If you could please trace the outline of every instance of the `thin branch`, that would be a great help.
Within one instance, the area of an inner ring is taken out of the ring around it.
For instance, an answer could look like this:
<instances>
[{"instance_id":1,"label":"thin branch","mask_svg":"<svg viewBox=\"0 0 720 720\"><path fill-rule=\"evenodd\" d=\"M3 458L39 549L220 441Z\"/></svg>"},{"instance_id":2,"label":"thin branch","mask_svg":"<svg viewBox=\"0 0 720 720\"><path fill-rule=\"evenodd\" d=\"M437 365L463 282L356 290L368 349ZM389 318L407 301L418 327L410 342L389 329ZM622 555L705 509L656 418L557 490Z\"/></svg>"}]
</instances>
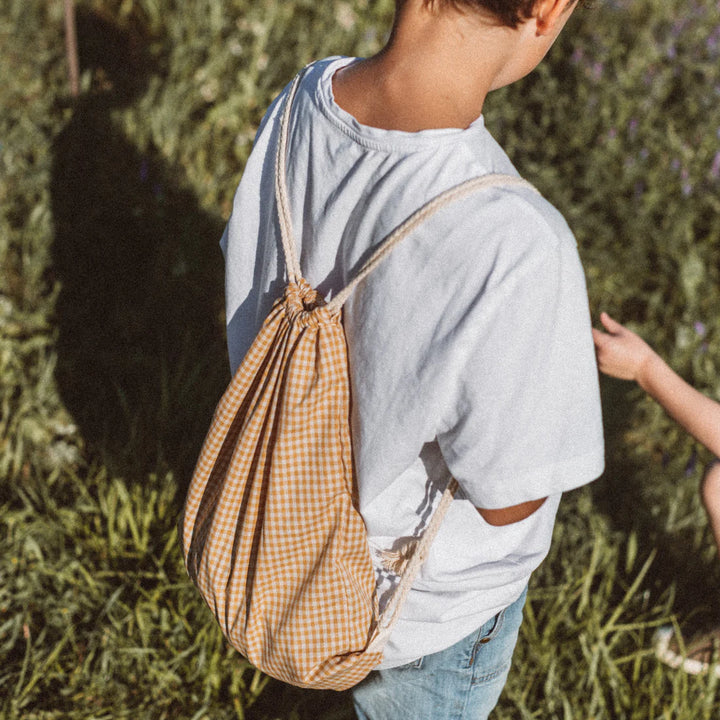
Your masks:
<instances>
[{"instance_id":1,"label":"thin branch","mask_svg":"<svg viewBox=\"0 0 720 720\"><path fill-rule=\"evenodd\" d=\"M78 97L80 88L79 77L79 61L77 37L74 0L64 0L65 20L65 24L66 56L67 56L70 90L73 97Z\"/></svg>"}]
</instances>

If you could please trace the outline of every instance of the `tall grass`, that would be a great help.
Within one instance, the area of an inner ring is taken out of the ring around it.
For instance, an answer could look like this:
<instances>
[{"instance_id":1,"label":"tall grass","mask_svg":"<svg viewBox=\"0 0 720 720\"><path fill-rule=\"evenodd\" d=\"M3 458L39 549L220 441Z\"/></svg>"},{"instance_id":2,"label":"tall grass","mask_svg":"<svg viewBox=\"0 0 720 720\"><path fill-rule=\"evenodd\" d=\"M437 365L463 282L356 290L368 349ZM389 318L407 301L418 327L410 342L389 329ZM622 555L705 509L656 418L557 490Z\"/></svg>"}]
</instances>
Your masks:
<instances>
[{"instance_id":1,"label":"tall grass","mask_svg":"<svg viewBox=\"0 0 720 720\"><path fill-rule=\"evenodd\" d=\"M347 695L296 690L267 679L226 646L182 568L175 528L188 476L215 401L227 379L222 316L222 269L217 242L259 119L268 102L303 63L329 53L367 54L380 45L393 7L390 0L171 2L167 0L84 0L77 3L83 90L77 102L69 97L62 37L62 4L5 0L0 12L0 473L0 718L32 720L68 718L351 719ZM614 0L577 14L546 63L522 84L490 96L486 119L522 171L566 214L579 239L592 302L634 323L699 388L720 397L720 317L718 179L720 172L720 6L674 0ZM714 675L691 677L659 665L652 652L652 634L661 623L697 624L717 615L718 566L696 491L705 455L649 402L619 382L603 384L609 466L602 480L565 498L550 555L533 579L513 672L494 717L501 719L687 719L718 717L720 697Z\"/></svg>"}]
</instances>

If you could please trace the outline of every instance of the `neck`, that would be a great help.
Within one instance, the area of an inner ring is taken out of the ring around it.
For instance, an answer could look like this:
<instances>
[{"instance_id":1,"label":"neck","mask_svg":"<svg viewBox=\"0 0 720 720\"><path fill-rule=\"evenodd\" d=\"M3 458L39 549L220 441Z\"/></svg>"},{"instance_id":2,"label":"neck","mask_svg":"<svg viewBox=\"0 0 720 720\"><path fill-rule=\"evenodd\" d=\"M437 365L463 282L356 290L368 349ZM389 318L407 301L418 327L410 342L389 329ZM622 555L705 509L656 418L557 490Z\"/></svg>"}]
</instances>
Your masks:
<instances>
[{"instance_id":1,"label":"neck","mask_svg":"<svg viewBox=\"0 0 720 720\"><path fill-rule=\"evenodd\" d=\"M490 90L500 86L503 72L513 54L520 32L488 22L474 13L457 11L449 7L437 12L430 10L419 0L406 0L400 6L389 42L378 55L349 66L336 75L333 87L337 103L363 124L389 129L412 131L436 128L466 128L481 114L486 96Z\"/></svg>"}]
</instances>

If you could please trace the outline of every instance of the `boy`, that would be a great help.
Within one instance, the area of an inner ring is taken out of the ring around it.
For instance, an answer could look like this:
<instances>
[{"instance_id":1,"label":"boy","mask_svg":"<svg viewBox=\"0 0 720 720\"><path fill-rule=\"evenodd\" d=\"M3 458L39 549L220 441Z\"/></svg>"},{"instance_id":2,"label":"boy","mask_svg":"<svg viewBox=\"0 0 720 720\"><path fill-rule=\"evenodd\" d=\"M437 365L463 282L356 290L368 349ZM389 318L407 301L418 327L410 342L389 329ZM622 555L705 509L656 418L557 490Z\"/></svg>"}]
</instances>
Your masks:
<instances>
[{"instance_id":1,"label":"boy","mask_svg":"<svg viewBox=\"0 0 720 720\"><path fill-rule=\"evenodd\" d=\"M381 605L399 580L390 558L421 533L451 474L462 490L453 502L386 647L382 665L352 691L358 717L374 720L485 718L497 702L509 669L530 575L547 553L561 493L595 479L603 470L603 445L598 384L584 278L573 236L555 208L529 188L517 187L486 190L445 207L401 243L350 297L343 310L351 373L353 450L361 512L367 528ZM327 298L343 288L373 247L412 212L443 191L477 175L518 173L484 127L481 113L486 94L525 75L542 59L574 9L578 0L460 0L429 4L423 0L399 0L391 38L383 51L368 59L333 57L314 64L305 73L293 105L288 154L289 203L303 276ZM274 164L279 122L277 101L265 116L241 181L222 243L226 259L228 342L232 369L238 365L284 284L274 186Z\"/></svg>"},{"instance_id":2,"label":"boy","mask_svg":"<svg viewBox=\"0 0 720 720\"><path fill-rule=\"evenodd\" d=\"M599 367L602 372L616 378L636 381L676 421L698 441L720 457L720 404L699 392L676 374L644 340L605 313L601 313L601 322L607 333L593 328L593 333ZM663 628L658 636L658 654L662 660L675 667L679 667L694 675L708 670L716 644L720 643L720 627L716 627L692 639L682 650L672 638L672 628ZM717 549L720 555L720 463L716 460L706 470L701 487L701 497L710 521ZM715 665L714 670L720 677L720 666Z\"/></svg>"}]
</instances>

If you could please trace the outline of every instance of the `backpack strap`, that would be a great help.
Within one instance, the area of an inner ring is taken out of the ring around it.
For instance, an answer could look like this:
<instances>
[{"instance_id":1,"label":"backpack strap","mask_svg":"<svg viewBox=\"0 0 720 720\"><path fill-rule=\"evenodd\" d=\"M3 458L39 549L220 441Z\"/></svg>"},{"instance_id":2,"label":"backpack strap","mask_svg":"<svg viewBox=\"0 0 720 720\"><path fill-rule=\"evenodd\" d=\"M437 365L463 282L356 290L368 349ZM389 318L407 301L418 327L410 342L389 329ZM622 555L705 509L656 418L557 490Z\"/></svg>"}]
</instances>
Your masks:
<instances>
[{"instance_id":1,"label":"backpack strap","mask_svg":"<svg viewBox=\"0 0 720 720\"><path fill-rule=\"evenodd\" d=\"M527 187L539 194L532 185L520 177L503 174L489 174L465 181L439 194L417 210L408 218L394 229L381 243L350 282L328 302L327 309L332 314L339 312L342 306L357 285L371 273L390 253L394 247L432 216L450 203L482 190L497 187L505 188L514 186Z\"/></svg>"},{"instance_id":2,"label":"backpack strap","mask_svg":"<svg viewBox=\"0 0 720 720\"><path fill-rule=\"evenodd\" d=\"M309 65L296 75L286 97L281 118L280 131L275 161L275 193L278 210L282 243L289 283L297 283L301 278L301 272L293 238L292 222L290 212L286 176L286 160L289 130L289 121L294 98L300 83Z\"/></svg>"},{"instance_id":3,"label":"backpack strap","mask_svg":"<svg viewBox=\"0 0 720 720\"><path fill-rule=\"evenodd\" d=\"M388 604L384 609L378 621L374 635L368 647L368 651L382 650L400 615L402 608L416 578L426 559L430 548L436 536L459 487L457 481L451 477L435 510L428 525L418 540L413 552L401 573L399 582Z\"/></svg>"},{"instance_id":4,"label":"backpack strap","mask_svg":"<svg viewBox=\"0 0 720 720\"><path fill-rule=\"evenodd\" d=\"M495 187L524 187L538 193L534 186L518 176L494 173L467 180L441 193L418 209L388 235L380 244L350 282L329 301L326 307L332 316L341 311L343 305L356 286L363 280L379 265L398 243L446 205L476 192ZM297 283L302 277L293 235L286 176L287 153L291 110L300 83L309 66L305 67L294 79L285 99L281 119L280 132L275 161L275 191L279 217L282 243L289 282Z\"/></svg>"}]
</instances>

